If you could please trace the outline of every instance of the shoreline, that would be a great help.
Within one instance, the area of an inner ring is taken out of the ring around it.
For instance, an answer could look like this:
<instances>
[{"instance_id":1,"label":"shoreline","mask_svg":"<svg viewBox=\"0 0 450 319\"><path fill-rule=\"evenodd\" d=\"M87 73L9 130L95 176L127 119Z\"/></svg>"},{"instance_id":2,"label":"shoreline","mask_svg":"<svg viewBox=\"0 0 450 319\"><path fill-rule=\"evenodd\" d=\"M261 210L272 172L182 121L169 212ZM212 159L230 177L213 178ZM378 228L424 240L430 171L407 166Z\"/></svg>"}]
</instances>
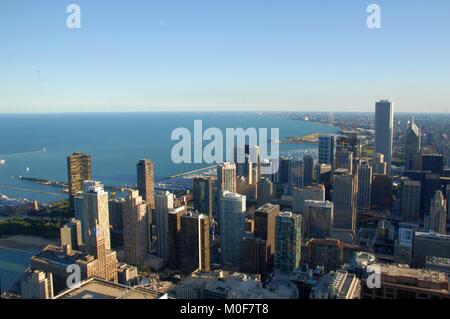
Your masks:
<instances>
[{"instance_id":1,"label":"shoreline","mask_svg":"<svg viewBox=\"0 0 450 319\"><path fill-rule=\"evenodd\" d=\"M46 245L51 244L57 244L56 240L51 240L39 237L31 236L18 235L10 236L6 238L0 238L0 248L11 250L22 251L22 252L26 251L27 252L33 250L39 250L43 249Z\"/></svg>"}]
</instances>

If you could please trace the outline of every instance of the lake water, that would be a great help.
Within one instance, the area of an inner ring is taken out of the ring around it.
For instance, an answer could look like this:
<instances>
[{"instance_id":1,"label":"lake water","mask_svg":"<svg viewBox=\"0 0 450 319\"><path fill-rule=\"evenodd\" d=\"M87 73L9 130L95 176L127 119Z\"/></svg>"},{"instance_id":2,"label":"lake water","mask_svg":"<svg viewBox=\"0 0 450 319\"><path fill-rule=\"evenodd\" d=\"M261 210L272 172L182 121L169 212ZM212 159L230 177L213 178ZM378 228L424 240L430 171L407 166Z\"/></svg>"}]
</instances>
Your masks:
<instances>
[{"instance_id":1,"label":"lake water","mask_svg":"<svg viewBox=\"0 0 450 319\"><path fill-rule=\"evenodd\" d=\"M8 290L22 275L25 269L29 267L30 262L30 258L39 251L25 250L19 250L0 247L0 272L2 287L2 291Z\"/></svg>"},{"instance_id":2,"label":"lake water","mask_svg":"<svg viewBox=\"0 0 450 319\"><path fill-rule=\"evenodd\" d=\"M171 159L171 149L176 142L171 142L171 133L175 128L185 127L193 131L194 120L202 120L204 130L210 127L217 127L225 132L225 128L280 128L280 138L317 133L333 133L337 131L337 127L295 120L280 116L251 113L104 113L100 114L54 114L0 115L0 159L6 159L6 165L0 165L0 193L12 197L49 202L65 198L67 195L59 193L60 189L41 185L17 179L18 176L23 176L62 181L67 181L66 156L78 150L92 155L92 176L107 185L116 185L135 184L136 164L141 158L151 158L155 164L155 175L157 179L203 167L201 164L174 164ZM315 147L307 144L283 145L279 147L283 151ZM7 189L1 185L48 192L56 194L44 194L22 190Z\"/></svg>"}]
</instances>

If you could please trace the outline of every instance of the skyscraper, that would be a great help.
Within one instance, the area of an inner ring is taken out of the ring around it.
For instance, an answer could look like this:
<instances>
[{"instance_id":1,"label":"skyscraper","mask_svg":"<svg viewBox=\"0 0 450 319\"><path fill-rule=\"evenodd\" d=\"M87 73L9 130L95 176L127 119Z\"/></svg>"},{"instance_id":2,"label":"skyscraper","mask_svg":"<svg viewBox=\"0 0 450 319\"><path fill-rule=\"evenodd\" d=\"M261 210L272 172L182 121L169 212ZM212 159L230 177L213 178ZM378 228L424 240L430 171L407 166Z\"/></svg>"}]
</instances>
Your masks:
<instances>
[{"instance_id":1,"label":"skyscraper","mask_svg":"<svg viewBox=\"0 0 450 319\"><path fill-rule=\"evenodd\" d=\"M421 132L415 123L413 118L412 122L408 122L408 126L406 131L405 142L405 170L418 170L419 158L418 158L421 145Z\"/></svg>"},{"instance_id":2,"label":"skyscraper","mask_svg":"<svg viewBox=\"0 0 450 319\"><path fill-rule=\"evenodd\" d=\"M423 232L416 232L414 236L413 249L412 262L412 266L416 268L421 268L425 267L426 259L429 256L444 258L450 258L450 235L439 234L432 232L427 233Z\"/></svg>"},{"instance_id":3,"label":"skyscraper","mask_svg":"<svg viewBox=\"0 0 450 319\"><path fill-rule=\"evenodd\" d=\"M425 152L420 155L421 170L424 171L430 171L434 174L441 176L443 176L444 164L444 158L442 154L432 153L425 153Z\"/></svg>"},{"instance_id":4,"label":"skyscraper","mask_svg":"<svg viewBox=\"0 0 450 319\"><path fill-rule=\"evenodd\" d=\"M450 185L449 183L446 187L446 193L447 207L447 211L448 223L450 223Z\"/></svg>"},{"instance_id":5,"label":"skyscraper","mask_svg":"<svg viewBox=\"0 0 450 319\"><path fill-rule=\"evenodd\" d=\"M75 208L75 218L81 222L82 234L82 241L86 246L87 252L91 250L95 244L95 233L98 225L102 233L102 238L106 249L111 250L110 231L109 215L108 194L103 188L103 184L97 181L92 181L88 180L83 182L83 191L78 193L74 198Z\"/></svg>"},{"instance_id":6,"label":"skyscraper","mask_svg":"<svg viewBox=\"0 0 450 319\"><path fill-rule=\"evenodd\" d=\"M304 184L304 164L302 160L294 160L294 159L290 161L290 166L289 170L290 172L289 179L289 183L291 187L295 188L295 187L299 188L303 188Z\"/></svg>"},{"instance_id":7,"label":"skyscraper","mask_svg":"<svg viewBox=\"0 0 450 319\"><path fill-rule=\"evenodd\" d=\"M217 186L219 191L226 191L234 193L237 191L236 170L236 164L234 163L227 162L225 163L221 163L217 165Z\"/></svg>"},{"instance_id":8,"label":"skyscraper","mask_svg":"<svg viewBox=\"0 0 450 319\"><path fill-rule=\"evenodd\" d=\"M264 178L261 178L258 183L257 202L259 207L266 203L270 203L273 199L274 191L274 186L272 182L268 179Z\"/></svg>"},{"instance_id":9,"label":"skyscraper","mask_svg":"<svg viewBox=\"0 0 450 319\"><path fill-rule=\"evenodd\" d=\"M304 206L304 211L302 215L302 229L303 237L302 235L303 242L313 238L319 239L323 239L330 238L333 225L334 212L333 203L326 201L322 201L306 200Z\"/></svg>"},{"instance_id":10,"label":"skyscraper","mask_svg":"<svg viewBox=\"0 0 450 319\"><path fill-rule=\"evenodd\" d=\"M220 204L220 220L219 224L221 236L221 248L222 262L225 264L239 265L240 259L240 242L244 233L244 213L246 210L246 196L226 191L221 193Z\"/></svg>"},{"instance_id":11,"label":"skyscraper","mask_svg":"<svg viewBox=\"0 0 450 319\"><path fill-rule=\"evenodd\" d=\"M91 180L91 156L81 153L74 153L67 157L68 181L69 191L69 195L70 205L73 212L75 208L74 205L74 198L78 192L82 191L83 187L83 182L86 180Z\"/></svg>"},{"instance_id":12,"label":"skyscraper","mask_svg":"<svg viewBox=\"0 0 450 319\"><path fill-rule=\"evenodd\" d=\"M34 270L26 274L26 276L22 278L21 283L21 294L22 298L27 299L53 299L54 295L53 286L53 282L52 273L47 273L38 270Z\"/></svg>"},{"instance_id":13,"label":"skyscraper","mask_svg":"<svg viewBox=\"0 0 450 319\"><path fill-rule=\"evenodd\" d=\"M353 173L353 153L347 149L342 149L344 150L337 151L335 155L336 157L336 164L335 168L337 169L341 168L343 169L347 169L349 173Z\"/></svg>"},{"instance_id":14,"label":"skyscraper","mask_svg":"<svg viewBox=\"0 0 450 319\"><path fill-rule=\"evenodd\" d=\"M304 204L306 200L325 201L325 187L322 185L314 185L299 189L294 189L293 196L293 213L302 213L304 210Z\"/></svg>"},{"instance_id":15,"label":"skyscraper","mask_svg":"<svg viewBox=\"0 0 450 319\"><path fill-rule=\"evenodd\" d=\"M447 203L441 191L437 191L431 203L431 207L430 212L428 224L429 231L432 231L441 234L447 234L446 228L447 220Z\"/></svg>"},{"instance_id":16,"label":"skyscraper","mask_svg":"<svg viewBox=\"0 0 450 319\"><path fill-rule=\"evenodd\" d=\"M300 264L301 254L301 216L297 214L293 214L292 212L281 212L276 216L275 237L275 270L283 272L291 272L298 268Z\"/></svg>"},{"instance_id":17,"label":"skyscraper","mask_svg":"<svg viewBox=\"0 0 450 319\"><path fill-rule=\"evenodd\" d=\"M139 194L139 191L131 190L125 203L123 211L123 233L124 243L125 259L130 265L143 266L149 250L149 245L150 241L148 216L146 203Z\"/></svg>"},{"instance_id":18,"label":"skyscraper","mask_svg":"<svg viewBox=\"0 0 450 319\"><path fill-rule=\"evenodd\" d=\"M246 177L249 183L250 184L255 184L259 181L260 169L259 170L260 162L260 147L256 145L245 145L241 146L237 145L239 146L235 146L234 153L234 162L236 165L236 175Z\"/></svg>"},{"instance_id":19,"label":"skyscraper","mask_svg":"<svg viewBox=\"0 0 450 319\"><path fill-rule=\"evenodd\" d=\"M421 184L419 181L405 180L402 186L401 209L402 217L402 221L405 222L418 223L420 216L420 202Z\"/></svg>"},{"instance_id":20,"label":"skyscraper","mask_svg":"<svg viewBox=\"0 0 450 319\"><path fill-rule=\"evenodd\" d=\"M213 215L213 191L214 193L212 178L210 177L197 177L193 179L193 195L194 209L199 212L208 216L212 221Z\"/></svg>"},{"instance_id":21,"label":"skyscraper","mask_svg":"<svg viewBox=\"0 0 450 319\"><path fill-rule=\"evenodd\" d=\"M370 163L373 169L373 174L377 174L386 175L387 173L387 164L384 160L384 154L380 153L374 153L372 156L371 163Z\"/></svg>"},{"instance_id":22,"label":"skyscraper","mask_svg":"<svg viewBox=\"0 0 450 319\"><path fill-rule=\"evenodd\" d=\"M167 191L156 195L156 220L157 250L157 255L162 258L168 258L168 216L169 212L174 209L174 195Z\"/></svg>"},{"instance_id":23,"label":"skyscraper","mask_svg":"<svg viewBox=\"0 0 450 319\"><path fill-rule=\"evenodd\" d=\"M306 155L303 157L304 169L304 178L303 180L304 186L308 186L313 184L314 176L314 159L312 155Z\"/></svg>"},{"instance_id":24,"label":"skyscraper","mask_svg":"<svg viewBox=\"0 0 450 319\"><path fill-rule=\"evenodd\" d=\"M367 164L363 164L358 166L357 172L358 176L358 191L357 204L358 208L368 210L371 206L371 199L372 177L372 167Z\"/></svg>"},{"instance_id":25,"label":"skyscraper","mask_svg":"<svg viewBox=\"0 0 450 319\"><path fill-rule=\"evenodd\" d=\"M335 180L333 194L334 216L333 228L347 231L354 234L356 227L356 215L357 195L358 183L357 176L349 174L350 175L341 175L335 176Z\"/></svg>"},{"instance_id":26,"label":"skyscraper","mask_svg":"<svg viewBox=\"0 0 450 319\"><path fill-rule=\"evenodd\" d=\"M61 247L63 247L68 244L70 244L72 249L77 250L79 250L81 245L82 245L82 232L81 223L79 220L73 219L70 222L65 224L60 230Z\"/></svg>"},{"instance_id":27,"label":"skyscraper","mask_svg":"<svg viewBox=\"0 0 450 319\"><path fill-rule=\"evenodd\" d=\"M388 210L392 208L393 202L393 179L391 176L387 175L374 174L372 182L371 201L371 207L382 210Z\"/></svg>"},{"instance_id":28,"label":"skyscraper","mask_svg":"<svg viewBox=\"0 0 450 319\"><path fill-rule=\"evenodd\" d=\"M149 160L143 159L137 165L137 183L139 194L146 203L153 209L155 205L154 182L154 166L153 162Z\"/></svg>"},{"instance_id":29,"label":"skyscraper","mask_svg":"<svg viewBox=\"0 0 450 319\"><path fill-rule=\"evenodd\" d=\"M336 137L333 135L320 135L319 138L319 164L328 164L333 166L334 162L335 153L336 147Z\"/></svg>"},{"instance_id":30,"label":"skyscraper","mask_svg":"<svg viewBox=\"0 0 450 319\"><path fill-rule=\"evenodd\" d=\"M260 273L264 278L268 272L272 267L274 262L275 244L275 225L276 217L280 211L280 206L268 203L267 203L257 209L254 213L254 233L253 231L254 238L264 241L264 245L263 250L262 257L259 261L263 263L256 268L260 269Z\"/></svg>"},{"instance_id":31,"label":"skyscraper","mask_svg":"<svg viewBox=\"0 0 450 319\"><path fill-rule=\"evenodd\" d=\"M209 272L210 270L210 252L209 225L210 225L208 216L203 214L195 214L190 213L180 216L180 229L177 241L177 259L180 270L189 274L198 269L202 271Z\"/></svg>"},{"instance_id":32,"label":"skyscraper","mask_svg":"<svg viewBox=\"0 0 450 319\"><path fill-rule=\"evenodd\" d=\"M384 154L387 165L387 173L390 174L391 170L392 155L393 147L393 132L394 110L393 104L388 100L383 100L376 102L375 119L375 150L376 152Z\"/></svg>"}]
</instances>

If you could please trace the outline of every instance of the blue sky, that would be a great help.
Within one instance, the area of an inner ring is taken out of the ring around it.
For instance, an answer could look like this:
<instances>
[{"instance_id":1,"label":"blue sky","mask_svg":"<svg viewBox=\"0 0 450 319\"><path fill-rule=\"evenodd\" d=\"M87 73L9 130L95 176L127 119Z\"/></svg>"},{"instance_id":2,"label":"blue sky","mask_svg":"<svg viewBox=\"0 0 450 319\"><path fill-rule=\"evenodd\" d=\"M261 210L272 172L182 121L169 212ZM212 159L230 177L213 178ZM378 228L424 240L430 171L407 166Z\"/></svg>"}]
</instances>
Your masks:
<instances>
[{"instance_id":1,"label":"blue sky","mask_svg":"<svg viewBox=\"0 0 450 319\"><path fill-rule=\"evenodd\" d=\"M230 110L357 111L372 111L376 99L389 98L395 102L396 111L443 112L450 107L450 1L338 0L145 0L0 0L0 112L146 111ZM368 30L366 8L371 2L381 6L382 29ZM81 29L68 29L66 8L71 2L81 6Z\"/></svg>"}]
</instances>

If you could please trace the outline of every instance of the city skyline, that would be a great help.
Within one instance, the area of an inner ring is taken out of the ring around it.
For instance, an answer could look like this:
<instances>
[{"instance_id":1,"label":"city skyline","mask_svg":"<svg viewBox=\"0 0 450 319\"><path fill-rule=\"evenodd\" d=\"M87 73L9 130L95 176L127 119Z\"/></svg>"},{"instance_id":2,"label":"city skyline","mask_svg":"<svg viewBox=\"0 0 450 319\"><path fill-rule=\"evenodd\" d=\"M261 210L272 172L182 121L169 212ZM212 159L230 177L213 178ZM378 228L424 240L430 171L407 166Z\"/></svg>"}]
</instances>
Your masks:
<instances>
[{"instance_id":1,"label":"city skyline","mask_svg":"<svg viewBox=\"0 0 450 319\"><path fill-rule=\"evenodd\" d=\"M0 53L0 66L3 71L0 77L0 113L104 112L193 111L274 111L372 111L374 101L386 98L395 101L397 112L446 112L450 105L445 84L450 81L450 64L446 58L450 50L445 31L450 27L450 22L446 17L450 4L445 1L436 1L433 6L421 0L408 5L383 1L375 2L381 7L381 29L369 29L366 24L368 3L361 1L346 3L299 1L286 1L283 6L271 1L263 5L252 2L213 4L198 0L188 4L180 2L175 6L159 1L135 1L133 5L122 3L76 1L81 9L81 29L68 29L66 25L68 3L17 1L4 1L0 13L0 34L4 40L5 50Z\"/></svg>"},{"instance_id":2,"label":"city skyline","mask_svg":"<svg viewBox=\"0 0 450 319\"><path fill-rule=\"evenodd\" d=\"M264 316L278 312L271 299L291 300L294 307L307 300L399 300L450 299L450 98L446 84L450 83L449 2L417 0L402 3L385 0L375 2L320 0L251 1L110 1L4 0L0 6L0 34L3 44L0 56L0 284L1 302L15 299L146 300L164 299L166 314L209 316Z\"/></svg>"}]
</instances>

